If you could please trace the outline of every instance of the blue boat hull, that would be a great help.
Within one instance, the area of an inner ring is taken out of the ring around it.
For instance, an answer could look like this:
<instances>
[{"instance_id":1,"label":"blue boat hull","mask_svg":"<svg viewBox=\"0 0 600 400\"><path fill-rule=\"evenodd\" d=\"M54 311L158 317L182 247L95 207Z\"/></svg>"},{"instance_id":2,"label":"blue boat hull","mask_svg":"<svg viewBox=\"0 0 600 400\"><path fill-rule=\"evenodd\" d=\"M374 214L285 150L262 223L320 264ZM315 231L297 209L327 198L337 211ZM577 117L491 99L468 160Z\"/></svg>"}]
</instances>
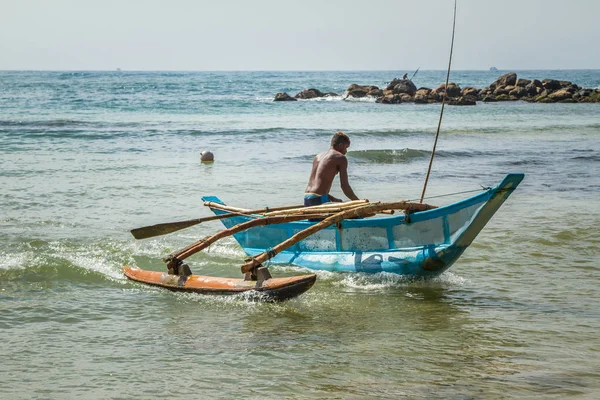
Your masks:
<instances>
[{"instance_id":1,"label":"blue boat hull","mask_svg":"<svg viewBox=\"0 0 600 400\"><path fill-rule=\"evenodd\" d=\"M324 229L301 241L272 258L269 262L277 264L291 264L315 270L376 273L385 272L416 276L436 276L451 267L522 180L524 174L508 174L497 186L464 200L431 210L411 214L409 222L404 215L345 220L338 224ZM273 247L316 222L300 221L252 228L233 235L248 256L255 256ZM228 228L250 220L245 215L220 220ZM223 204L216 196L206 196L202 200ZM210 208L217 215L226 214L226 211Z\"/></svg>"}]
</instances>

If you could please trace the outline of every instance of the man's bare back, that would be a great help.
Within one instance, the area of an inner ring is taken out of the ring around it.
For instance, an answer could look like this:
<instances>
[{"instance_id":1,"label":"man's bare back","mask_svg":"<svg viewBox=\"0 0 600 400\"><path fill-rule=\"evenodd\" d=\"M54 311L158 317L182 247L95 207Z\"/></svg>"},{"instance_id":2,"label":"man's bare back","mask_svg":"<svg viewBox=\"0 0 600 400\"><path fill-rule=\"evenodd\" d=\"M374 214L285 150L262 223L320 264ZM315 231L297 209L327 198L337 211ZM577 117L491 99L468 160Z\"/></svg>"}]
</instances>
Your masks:
<instances>
[{"instance_id":1,"label":"man's bare back","mask_svg":"<svg viewBox=\"0 0 600 400\"><path fill-rule=\"evenodd\" d=\"M349 184L347 171L348 161L345 155L350 145L349 138L344 134L338 131L332 139L332 146L328 151L318 154L313 161L312 169L305 193L320 196L328 195L332 201L343 201L330 195L329 193L336 175L340 173L340 182L343 193L352 200L359 200Z\"/></svg>"}]
</instances>

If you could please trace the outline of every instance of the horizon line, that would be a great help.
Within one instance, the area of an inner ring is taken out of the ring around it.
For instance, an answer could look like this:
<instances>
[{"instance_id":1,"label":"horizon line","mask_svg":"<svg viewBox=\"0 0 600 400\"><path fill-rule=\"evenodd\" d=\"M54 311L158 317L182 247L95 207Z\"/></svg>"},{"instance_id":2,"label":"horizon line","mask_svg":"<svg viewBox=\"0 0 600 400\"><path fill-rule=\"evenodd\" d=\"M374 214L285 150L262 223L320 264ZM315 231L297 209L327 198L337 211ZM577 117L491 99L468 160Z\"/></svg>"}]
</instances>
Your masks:
<instances>
[{"instance_id":1,"label":"horizon line","mask_svg":"<svg viewBox=\"0 0 600 400\"><path fill-rule=\"evenodd\" d=\"M114 69L0 69L0 72L382 72L405 71L413 71L416 69L320 69L310 70L292 69L217 69L213 70L207 69L200 69L196 70L188 69L130 69L116 68ZM451 71L473 72L471 71L482 72L522 71L600 71L600 68L520 68L516 69L504 68L497 68L493 70L489 68L487 69L452 69ZM420 69L420 71L439 72L444 72L448 69Z\"/></svg>"}]
</instances>

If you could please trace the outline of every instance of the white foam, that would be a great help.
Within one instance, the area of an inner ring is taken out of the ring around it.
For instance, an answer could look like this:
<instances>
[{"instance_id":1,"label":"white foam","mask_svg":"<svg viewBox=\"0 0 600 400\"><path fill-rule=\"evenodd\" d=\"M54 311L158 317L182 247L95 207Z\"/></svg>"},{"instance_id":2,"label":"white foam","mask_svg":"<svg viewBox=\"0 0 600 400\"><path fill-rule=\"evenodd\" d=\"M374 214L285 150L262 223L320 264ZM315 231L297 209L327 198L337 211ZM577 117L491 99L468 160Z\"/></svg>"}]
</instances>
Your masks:
<instances>
[{"instance_id":1,"label":"white foam","mask_svg":"<svg viewBox=\"0 0 600 400\"><path fill-rule=\"evenodd\" d=\"M69 262L75 266L91 272L95 272L118 281L122 281L125 279L121 271L121 262L116 262L110 259L114 256L107 249L96 245L88 245L83 247L73 248L68 247L60 242L53 242L48 245L50 249L63 259ZM118 248L121 246L115 246Z\"/></svg>"},{"instance_id":2,"label":"white foam","mask_svg":"<svg viewBox=\"0 0 600 400\"><path fill-rule=\"evenodd\" d=\"M31 252L26 252L18 254L10 254L2 252L0 255L0 269L5 270L23 270L29 265L35 262L38 257L35 253Z\"/></svg>"}]
</instances>

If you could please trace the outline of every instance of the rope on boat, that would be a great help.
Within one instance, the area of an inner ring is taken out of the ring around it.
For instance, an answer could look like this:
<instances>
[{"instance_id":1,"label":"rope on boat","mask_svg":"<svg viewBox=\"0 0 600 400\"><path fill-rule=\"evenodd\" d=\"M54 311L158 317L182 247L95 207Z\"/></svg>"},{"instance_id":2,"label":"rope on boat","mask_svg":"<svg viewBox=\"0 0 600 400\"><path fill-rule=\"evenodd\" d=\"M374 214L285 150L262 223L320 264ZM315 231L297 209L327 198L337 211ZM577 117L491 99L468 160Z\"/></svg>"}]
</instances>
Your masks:
<instances>
[{"instance_id":1,"label":"rope on boat","mask_svg":"<svg viewBox=\"0 0 600 400\"><path fill-rule=\"evenodd\" d=\"M452 36L449 60L446 81L442 100L441 109L436 135L433 148L430 159L428 169L425 180L421 197L419 202L422 203L424 199L427 185L431 170L432 164L434 157L439 135L444 109L447 93L453 51L453 47L455 34L456 16L456 12L457 0L454 0L454 15L452 32Z\"/></svg>"},{"instance_id":2,"label":"rope on boat","mask_svg":"<svg viewBox=\"0 0 600 400\"><path fill-rule=\"evenodd\" d=\"M462 194L477 192L490 190L492 189L491 187L487 187L481 186L481 189L477 189L465 191L449 193L435 196L429 196L425 198L424 199L430 199L446 197ZM411 199L406 201L411 202L416 201L416 199L414 200ZM423 199L421 199L421 204L423 200Z\"/></svg>"}]
</instances>

